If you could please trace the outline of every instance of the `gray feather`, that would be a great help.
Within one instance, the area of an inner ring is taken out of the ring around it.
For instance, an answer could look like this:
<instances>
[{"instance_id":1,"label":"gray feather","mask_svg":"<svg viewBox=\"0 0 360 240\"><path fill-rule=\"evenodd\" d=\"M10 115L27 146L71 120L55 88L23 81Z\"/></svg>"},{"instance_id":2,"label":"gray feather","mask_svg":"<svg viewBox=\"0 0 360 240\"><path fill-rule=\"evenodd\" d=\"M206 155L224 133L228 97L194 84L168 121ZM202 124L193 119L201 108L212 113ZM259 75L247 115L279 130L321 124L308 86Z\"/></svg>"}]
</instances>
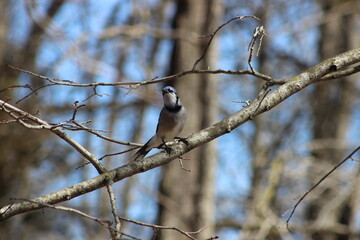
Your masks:
<instances>
[{"instance_id":1,"label":"gray feather","mask_svg":"<svg viewBox=\"0 0 360 240\"><path fill-rule=\"evenodd\" d=\"M181 132L185 124L187 116L186 110L179 98L174 88L168 86L162 89L163 94L164 106L160 113L156 131L156 134L142 147L130 158L130 162L138 160L143 159L148 152L153 148L159 147L164 143L171 141Z\"/></svg>"}]
</instances>

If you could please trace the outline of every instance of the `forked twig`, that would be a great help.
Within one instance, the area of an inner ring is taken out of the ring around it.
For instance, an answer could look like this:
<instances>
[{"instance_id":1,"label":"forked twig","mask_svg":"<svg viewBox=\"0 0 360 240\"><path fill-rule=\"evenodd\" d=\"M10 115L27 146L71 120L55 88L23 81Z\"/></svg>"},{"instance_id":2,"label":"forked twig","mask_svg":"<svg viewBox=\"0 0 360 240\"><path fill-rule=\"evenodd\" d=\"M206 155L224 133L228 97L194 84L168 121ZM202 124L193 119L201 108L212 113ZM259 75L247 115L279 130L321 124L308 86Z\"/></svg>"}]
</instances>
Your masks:
<instances>
[{"instance_id":1,"label":"forked twig","mask_svg":"<svg viewBox=\"0 0 360 240\"><path fill-rule=\"evenodd\" d=\"M210 34L205 36L201 36L200 38L205 38L210 37L210 38L202 54L199 59L196 60L193 66L192 70L195 70L198 63L204 58L209 47L213 39L219 30L233 21L238 20L242 20L246 18L253 18L259 21L261 20L257 17L253 15L249 16L237 16L233 18L232 18L218 27L214 32Z\"/></svg>"},{"instance_id":2,"label":"forked twig","mask_svg":"<svg viewBox=\"0 0 360 240\"><path fill-rule=\"evenodd\" d=\"M255 74L255 72L252 65L252 58L253 54L254 46L257 40L259 39L259 44L257 50L256 56L258 56L262 44L263 38L266 34L265 32L265 28L262 26L258 26L260 27L256 27L253 34L253 37L250 42L248 47L248 51L250 51L248 61L248 63L252 72Z\"/></svg>"}]
</instances>

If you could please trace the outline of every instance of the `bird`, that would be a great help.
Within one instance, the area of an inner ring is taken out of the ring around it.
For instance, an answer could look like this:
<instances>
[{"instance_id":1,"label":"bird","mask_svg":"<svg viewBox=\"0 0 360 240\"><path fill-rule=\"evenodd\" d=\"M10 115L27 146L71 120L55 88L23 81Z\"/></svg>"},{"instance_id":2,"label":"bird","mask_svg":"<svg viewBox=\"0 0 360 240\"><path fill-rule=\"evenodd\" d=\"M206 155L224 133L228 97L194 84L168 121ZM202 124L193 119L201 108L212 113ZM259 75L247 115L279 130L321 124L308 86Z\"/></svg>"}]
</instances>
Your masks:
<instances>
[{"instance_id":1,"label":"bird","mask_svg":"<svg viewBox=\"0 0 360 240\"><path fill-rule=\"evenodd\" d=\"M143 159L150 150L154 148L164 147L166 151L170 152L170 148L167 147L166 143L175 139L182 130L185 124L187 116L187 112L180 99L174 87L167 86L162 89L162 92L164 105L160 113L157 126L155 135L151 138L130 158L129 163L132 162ZM185 142L187 141L183 138L178 138Z\"/></svg>"}]
</instances>

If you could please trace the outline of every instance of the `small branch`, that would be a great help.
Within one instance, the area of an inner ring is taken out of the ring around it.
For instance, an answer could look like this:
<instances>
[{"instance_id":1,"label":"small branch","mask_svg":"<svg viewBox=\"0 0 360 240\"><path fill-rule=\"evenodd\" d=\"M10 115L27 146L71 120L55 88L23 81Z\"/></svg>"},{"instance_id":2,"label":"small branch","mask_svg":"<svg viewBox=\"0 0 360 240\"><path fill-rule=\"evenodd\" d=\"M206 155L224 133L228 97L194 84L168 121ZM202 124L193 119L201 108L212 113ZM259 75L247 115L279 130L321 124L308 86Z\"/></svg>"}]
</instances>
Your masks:
<instances>
[{"instance_id":1,"label":"small branch","mask_svg":"<svg viewBox=\"0 0 360 240\"><path fill-rule=\"evenodd\" d=\"M237 103L244 103L246 104L242 106L245 107L246 107L250 105L251 101L249 100L241 101L237 101L233 100L232 102Z\"/></svg>"},{"instance_id":2,"label":"small branch","mask_svg":"<svg viewBox=\"0 0 360 240\"><path fill-rule=\"evenodd\" d=\"M31 86L28 84L24 84L26 85L14 85L4 88L0 90L0 93L4 92L8 90L13 90L15 88L27 88L31 90L33 90Z\"/></svg>"},{"instance_id":3,"label":"small branch","mask_svg":"<svg viewBox=\"0 0 360 240\"><path fill-rule=\"evenodd\" d=\"M142 144L132 142L128 142L116 140L113 139L103 135L97 132L104 130L97 130L89 128L81 124L76 122L77 121L72 121L75 125L79 127L79 128L75 130L84 130L95 135L96 136L110 142L124 145L137 147L141 147L144 145ZM129 150L125 151L126 152ZM132 148L131 150L133 150Z\"/></svg>"},{"instance_id":4,"label":"small branch","mask_svg":"<svg viewBox=\"0 0 360 240\"><path fill-rule=\"evenodd\" d=\"M121 220L138 225L146 227L150 227L154 229L161 230L172 230L176 231L189 238L193 240L198 240L192 236L190 235L194 235L199 233L205 229L207 228L205 227L204 227L194 232L187 232L176 227L163 226L159 225L150 224L134 220L122 217L119 217Z\"/></svg>"},{"instance_id":5,"label":"small branch","mask_svg":"<svg viewBox=\"0 0 360 240\"><path fill-rule=\"evenodd\" d=\"M201 70L188 70L172 75L161 78L157 77L150 80L138 82L118 82L106 83L102 82L84 83L79 83L72 81L67 80L53 79L34 73L30 71L9 65L13 69L42 79L48 81L57 85L69 86L74 87L84 87L107 86L124 86L129 85L135 88L144 85L154 84L171 80L177 79L187 75L194 74L215 74L238 75L251 75L266 81L270 81L279 82L279 85L283 84L285 80L283 79L274 79L271 77L261 73L257 72L253 72L250 70L227 70L223 69L211 70L207 69Z\"/></svg>"},{"instance_id":6,"label":"small branch","mask_svg":"<svg viewBox=\"0 0 360 240\"><path fill-rule=\"evenodd\" d=\"M257 114L257 112L261 105L263 101L268 94L271 90L272 89L268 88L268 85L266 84L264 84L257 97L256 100L260 100L259 101L258 105L253 114L250 118L252 121L253 117Z\"/></svg>"},{"instance_id":7,"label":"small branch","mask_svg":"<svg viewBox=\"0 0 360 240\"><path fill-rule=\"evenodd\" d=\"M268 82L272 85L281 85L285 84L289 80L285 79L275 79L265 74L257 72L252 68L251 70L229 70L221 69L211 70L207 69L199 70L194 69L185 71L172 75L160 78L156 77L150 80L138 82L120 82L106 83L102 82L98 83L97 82L89 83L79 83L72 81L67 80L53 79L34 73L30 71L9 65L9 67L15 70L20 71L45 80L50 81L53 85L46 85L41 88L56 85L61 85L75 87L86 87L109 86L124 86L128 85L133 87L131 88L136 88L140 86L145 85L155 84L184 77L184 76L194 74L214 74L237 75L250 75ZM356 66L345 70L339 71L328 74L318 79L318 81L328 80L335 79L351 75L360 71L360 66ZM11 87L1 90L11 89ZM97 94L101 96L105 94Z\"/></svg>"},{"instance_id":8,"label":"small branch","mask_svg":"<svg viewBox=\"0 0 360 240\"><path fill-rule=\"evenodd\" d=\"M50 208L63 211L71 212L99 223L99 224L108 228L111 227L112 222L109 220L103 219L99 219L90 215L87 214L81 211L70 207L66 207L61 205L53 205L39 202L28 199L14 198L9 199L11 200L20 201L24 201L40 205L44 207Z\"/></svg>"},{"instance_id":9,"label":"small branch","mask_svg":"<svg viewBox=\"0 0 360 240\"><path fill-rule=\"evenodd\" d=\"M40 205L44 207L53 209L63 211L74 213L81 216L94 221L101 225L102 226L107 228L111 232L116 232L117 234L132 238L132 239L141 240L130 235L121 232L117 229L115 229L111 227L112 223L110 220L104 219L99 219L83 212L77 209L60 205L53 205L39 202L27 199L16 198L12 198L11 200L15 200L28 202L31 203Z\"/></svg>"},{"instance_id":10,"label":"small branch","mask_svg":"<svg viewBox=\"0 0 360 240\"><path fill-rule=\"evenodd\" d=\"M314 185L307 191L303 194L292 208L290 215L286 221L286 228L287 228L289 232L291 232L289 228L289 222L294 214L296 209L301 202L302 202L304 198L318 186L330 175L338 168L343 164L349 159L352 159L352 157L356 152L360 150L360 146L359 146L345 158L339 163L335 166L327 173Z\"/></svg>"},{"instance_id":11,"label":"small branch","mask_svg":"<svg viewBox=\"0 0 360 240\"><path fill-rule=\"evenodd\" d=\"M98 159L100 161L101 161L105 158L107 157L119 155L129 152L138 148L139 147L135 147L128 149L124 151L110 154L106 154ZM89 162L85 162L85 163L75 168L75 170L77 170L91 163Z\"/></svg>"},{"instance_id":12,"label":"small branch","mask_svg":"<svg viewBox=\"0 0 360 240\"><path fill-rule=\"evenodd\" d=\"M37 117L17 108L14 106L4 101L0 100L1 110L7 113L18 122L24 126L31 129L42 130L46 129L57 135L70 145L85 158L92 163L92 165L96 168L99 173L103 173L107 171L105 167L101 164L99 160L88 151L84 147L74 140L58 127L55 127L49 123Z\"/></svg>"},{"instance_id":13,"label":"small branch","mask_svg":"<svg viewBox=\"0 0 360 240\"><path fill-rule=\"evenodd\" d=\"M116 201L112 186L113 182L114 181L110 181L110 183L106 186L108 194L109 194L110 203L111 207L111 211L113 215L115 222L115 231L112 231L110 228L110 233L113 237L115 239L120 239L120 235L119 235L121 227L121 224L119 216L117 214L117 208Z\"/></svg>"},{"instance_id":14,"label":"small branch","mask_svg":"<svg viewBox=\"0 0 360 240\"><path fill-rule=\"evenodd\" d=\"M97 93L96 87L97 89L98 86L99 85L93 87L93 89L94 93L89 96L85 99L82 101L84 102L91 98L91 97L96 96L103 97L105 95L106 96L110 96L110 95L105 93L103 94L101 94Z\"/></svg>"},{"instance_id":15,"label":"small branch","mask_svg":"<svg viewBox=\"0 0 360 240\"><path fill-rule=\"evenodd\" d=\"M76 101L75 101L72 106L74 109L73 115L71 119L73 122L75 119L75 115L76 117L77 112L81 107L85 107L87 105L83 104L78 106L77 104L80 102Z\"/></svg>"},{"instance_id":16,"label":"small branch","mask_svg":"<svg viewBox=\"0 0 360 240\"><path fill-rule=\"evenodd\" d=\"M16 120L12 119L10 120L4 120L0 121L0 124L7 124L17 122Z\"/></svg>"},{"instance_id":17,"label":"small branch","mask_svg":"<svg viewBox=\"0 0 360 240\"><path fill-rule=\"evenodd\" d=\"M55 84L48 84L41 86L33 90L31 88L32 92L31 92L20 99L15 103L17 104L29 97L34 94L38 94L37 93L39 90L47 87L57 85Z\"/></svg>"},{"instance_id":18,"label":"small branch","mask_svg":"<svg viewBox=\"0 0 360 240\"><path fill-rule=\"evenodd\" d=\"M261 20L255 16L251 15L253 16L237 16L233 18L232 18L218 27L214 32L210 34L205 36L201 36L200 38L205 38L210 37L210 38L202 54L199 59L196 60L193 66L192 70L195 70L198 63L204 58L209 47L213 39L219 30L233 21L238 20L242 20L246 18L253 18L259 21Z\"/></svg>"},{"instance_id":19,"label":"small branch","mask_svg":"<svg viewBox=\"0 0 360 240\"><path fill-rule=\"evenodd\" d=\"M254 73L255 75L255 72L252 65L252 58L253 54L254 46L257 40L259 39L259 43L256 56L257 55L258 57L259 53L262 43L263 37L266 35L265 30L263 26L259 26L261 27L256 27L255 31L254 29L253 37L250 42L248 47L248 51L250 51L248 61L248 63L253 74Z\"/></svg>"}]
</instances>

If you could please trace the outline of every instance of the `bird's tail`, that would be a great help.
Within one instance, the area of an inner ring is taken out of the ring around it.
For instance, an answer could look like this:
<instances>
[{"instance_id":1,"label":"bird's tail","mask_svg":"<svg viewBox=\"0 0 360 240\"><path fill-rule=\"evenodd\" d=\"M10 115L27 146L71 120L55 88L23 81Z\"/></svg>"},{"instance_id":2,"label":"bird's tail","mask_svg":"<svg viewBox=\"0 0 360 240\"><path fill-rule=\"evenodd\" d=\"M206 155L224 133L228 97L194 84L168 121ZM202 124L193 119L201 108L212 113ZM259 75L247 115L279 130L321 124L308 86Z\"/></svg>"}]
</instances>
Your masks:
<instances>
[{"instance_id":1,"label":"bird's tail","mask_svg":"<svg viewBox=\"0 0 360 240\"><path fill-rule=\"evenodd\" d=\"M131 157L129 161L129 163L139 160L143 159L148 152L151 152L149 151L153 148L150 145L150 141L151 143L152 138L143 146L133 155Z\"/></svg>"}]
</instances>

